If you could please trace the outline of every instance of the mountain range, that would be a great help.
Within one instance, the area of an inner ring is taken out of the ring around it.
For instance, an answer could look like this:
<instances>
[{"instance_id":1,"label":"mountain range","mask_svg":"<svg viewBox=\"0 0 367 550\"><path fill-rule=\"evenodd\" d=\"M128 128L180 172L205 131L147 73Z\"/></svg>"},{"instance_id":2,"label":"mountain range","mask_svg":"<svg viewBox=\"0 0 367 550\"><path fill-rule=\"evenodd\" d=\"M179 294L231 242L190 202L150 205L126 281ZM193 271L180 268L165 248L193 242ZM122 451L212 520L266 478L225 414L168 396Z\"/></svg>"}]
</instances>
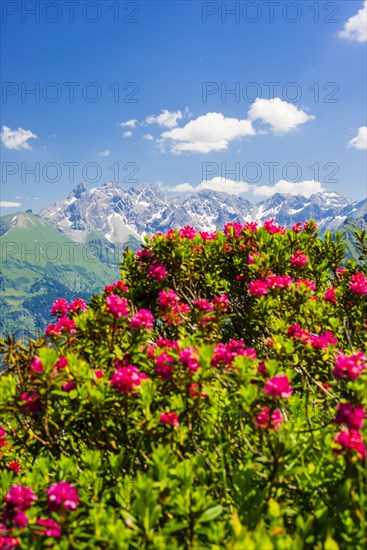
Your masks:
<instances>
[{"instance_id":1,"label":"mountain range","mask_svg":"<svg viewBox=\"0 0 367 550\"><path fill-rule=\"evenodd\" d=\"M353 242L353 228L367 228L367 199L358 202L335 192L320 192L309 197L277 194L255 205L242 197L206 189L194 194L176 197L165 197L160 190L150 185L141 185L126 190L112 183L107 183L102 186L89 190L82 184L77 185L67 197L45 208L37 215L29 211L0 217L0 235L2 270L0 281L0 300L1 312L0 333L13 332L17 338L32 337L38 334L50 320L49 313L53 300L61 296L71 300L78 296L88 300L90 296L118 277L118 266L125 246L138 250L144 236L174 228L190 225L201 231L221 230L226 222L256 221L261 224L265 219L274 218L276 222L289 227L296 222L303 222L311 218L315 219L321 232L342 230L347 243L347 252L350 257L358 257Z\"/></svg>"},{"instance_id":2,"label":"mountain range","mask_svg":"<svg viewBox=\"0 0 367 550\"><path fill-rule=\"evenodd\" d=\"M348 218L361 219L362 225L367 219L367 199L358 202L343 196L336 192L322 192L306 197L299 195L284 195L277 193L264 201L254 204L241 197L211 190L203 190L194 194L170 198L164 196L160 190L150 185L142 185L126 190L113 183L107 183L100 187L88 190L80 183L65 200L61 200L41 211L39 215L76 242L85 243L93 232L110 243L121 244L129 240L140 242L145 234L152 234L166 231L170 228L190 225L201 231L212 231L223 228L225 223L231 221L243 222L252 220L261 223L266 219L274 218L277 223L287 226L313 218L322 232L338 230Z\"/></svg>"}]
</instances>

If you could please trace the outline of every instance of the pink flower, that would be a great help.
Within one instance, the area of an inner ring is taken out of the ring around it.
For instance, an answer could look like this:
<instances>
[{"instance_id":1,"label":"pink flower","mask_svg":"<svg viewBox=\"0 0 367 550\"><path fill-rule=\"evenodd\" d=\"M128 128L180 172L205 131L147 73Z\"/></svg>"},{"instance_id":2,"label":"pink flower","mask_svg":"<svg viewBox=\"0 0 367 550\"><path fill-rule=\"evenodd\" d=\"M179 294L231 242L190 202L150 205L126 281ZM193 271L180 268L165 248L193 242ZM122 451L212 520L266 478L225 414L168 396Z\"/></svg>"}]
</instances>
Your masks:
<instances>
[{"instance_id":1,"label":"pink flower","mask_svg":"<svg viewBox=\"0 0 367 550\"><path fill-rule=\"evenodd\" d=\"M341 353L337 356L335 365L333 373L335 377L339 380L343 378L348 378L354 380L362 374L366 368L366 357L362 352L358 352L358 353L347 356Z\"/></svg>"},{"instance_id":2,"label":"pink flower","mask_svg":"<svg viewBox=\"0 0 367 550\"><path fill-rule=\"evenodd\" d=\"M311 342L312 347L317 348L327 349L329 345L331 345L336 346L338 343L337 338L333 336L333 334L329 331L326 332L319 335L311 336Z\"/></svg>"},{"instance_id":3,"label":"pink flower","mask_svg":"<svg viewBox=\"0 0 367 550\"><path fill-rule=\"evenodd\" d=\"M72 381L70 381L62 385L62 390L66 392L70 392L71 391L77 387L76 383Z\"/></svg>"},{"instance_id":4,"label":"pink flower","mask_svg":"<svg viewBox=\"0 0 367 550\"><path fill-rule=\"evenodd\" d=\"M178 426L180 425L177 414L173 412L166 411L160 415L160 419L162 423L166 425L169 424L173 426Z\"/></svg>"},{"instance_id":5,"label":"pink flower","mask_svg":"<svg viewBox=\"0 0 367 550\"><path fill-rule=\"evenodd\" d=\"M284 398L288 398L292 395L293 391L288 378L285 374L281 376L276 376L270 379L267 379L265 384L264 391L266 394L278 397L280 396Z\"/></svg>"},{"instance_id":6,"label":"pink flower","mask_svg":"<svg viewBox=\"0 0 367 550\"><path fill-rule=\"evenodd\" d=\"M153 262L148 268L148 273L147 271L148 277L149 279L153 279L159 282L163 280L168 274L168 273L164 265Z\"/></svg>"},{"instance_id":7,"label":"pink flower","mask_svg":"<svg viewBox=\"0 0 367 550\"><path fill-rule=\"evenodd\" d=\"M258 225L256 222L245 222L244 227L243 225L243 230L246 231L246 230L250 230L251 234L255 233L257 231Z\"/></svg>"},{"instance_id":8,"label":"pink flower","mask_svg":"<svg viewBox=\"0 0 367 550\"><path fill-rule=\"evenodd\" d=\"M343 451L348 451L346 450L352 449L356 450L360 456L360 458L364 458L366 455L366 451L365 446L363 442L361 432L358 430L348 429L344 428L341 432L338 433L334 440L334 442L340 445L341 449L337 449L333 450L338 454Z\"/></svg>"},{"instance_id":9,"label":"pink flower","mask_svg":"<svg viewBox=\"0 0 367 550\"><path fill-rule=\"evenodd\" d=\"M196 299L194 300L193 301L193 305L198 309L202 311L214 311L214 308L212 304L206 299Z\"/></svg>"},{"instance_id":10,"label":"pink flower","mask_svg":"<svg viewBox=\"0 0 367 550\"><path fill-rule=\"evenodd\" d=\"M192 347L188 347L179 352L179 360L185 368L186 368L191 371L197 371L199 367L198 354L197 350Z\"/></svg>"},{"instance_id":11,"label":"pink flower","mask_svg":"<svg viewBox=\"0 0 367 550\"><path fill-rule=\"evenodd\" d=\"M80 298L76 298L73 302L70 303L69 307L69 311L71 311L75 313L79 313L80 311L84 311L83 312L87 310L87 306L84 300Z\"/></svg>"},{"instance_id":12,"label":"pink flower","mask_svg":"<svg viewBox=\"0 0 367 550\"><path fill-rule=\"evenodd\" d=\"M76 332L76 325L74 320L70 319L65 316L62 317L61 316L57 323L57 330L60 332L65 331L63 332L68 332L71 334L75 334Z\"/></svg>"},{"instance_id":13,"label":"pink flower","mask_svg":"<svg viewBox=\"0 0 367 550\"><path fill-rule=\"evenodd\" d=\"M40 399L40 397L38 393L33 393L31 394L27 392L23 392L20 396L20 400L25 402L25 404L19 408L21 409L19 410L27 410L30 412L36 412L42 408L42 403Z\"/></svg>"},{"instance_id":14,"label":"pink flower","mask_svg":"<svg viewBox=\"0 0 367 550\"><path fill-rule=\"evenodd\" d=\"M132 365L127 365L129 366L118 367L112 376L110 383L119 393L123 392L127 394L137 387L141 385L141 381L148 378L146 374L139 371L138 368Z\"/></svg>"},{"instance_id":15,"label":"pink flower","mask_svg":"<svg viewBox=\"0 0 367 550\"><path fill-rule=\"evenodd\" d=\"M34 372L41 374L44 372L44 369L41 361L38 356L34 356L31 364L30 369Z\"/></svg>"},{"instance_id":16,"label":"pink flower","mask_svg":"<svg viewBox=\"0 0 367 550\"><path fill-rule=\"evenodd\" d=\"M292 225L291 229L296 232L301 232L302 228L302 224L303 223L299 222L297 223L293 225Z\"/></svg>"},{"instance_id":17,"label":"pink flower","mask_svg":"<svg viewBox=\"0 0 367 550\"><path fill-rule=\"evenodd\" d=\"M19 472L21 469L19 462L13 461L6 465L16 474L19 473Z\"/></svg>"},{"instance_id":18,"label":"pink flower","mask_svg":"<svg viewBox=\"0 0 367 550\"><path fill-rule=\"evenodd\" d=\"M255 423L257 427L264 428L271 428L275 430L279 430L280 426L281 426L283 421L283 417L279 409L275 409L270 416L270 407L263 407L260 413L257 414L255 418Z\"/></svg>"},{"instance_id":19,"label":"pink flower","mask_svg":"<svg viewBox=\"0 0 367 550\"><path fill-rule=\"evenodd\" d=\"M159 297L159 305L160 309L165 309L171 307L173 307L178 303L179 299L175 292L171 289L167 290L163 290L158 293Z\"/></svg>"},{"instance_id":20,"label":"pink flower","mask_svg":"<svg viewBox=\"0 0 367 550\"><path fill-rule=\"evenodd\" d=\"M216 297L213 298L212 303L212 304L220 310L224 312L227 311L229 304L229 299L227 295L225 294L221 294L220 296Z\"/></svg>"},{"instance_id":21,"label":"pink flower","mask_svg":"<svg viewBox=\"0 0 367 550\"><path fill-rule=\"evenodd\" d=\"M336 289L337 288L333 287L331 288L330 288L325 292L323 297L325 301L326 301L335 305L337 303L336 294Z\"/></svg>"},{"instance_id":22,"label":"pink flower","mask_svg":"<svg viewBox=\"0 0 367 550\"><path fill-rule=\"evenodd\" d=\"M128 291L128 287L124 281L120 280L113 282L112 285L113 288L121 291L122 292L126 292Z\"/></svg>"},{"instance_id":23,"label":"pink flower","mask_svg":"<svg viewBox=\"0 0 367 550\"><path fill-rule=\"evenodd\" d=\"M142 327L143 327L148 330L148 331L152 329L154 325L154 319L152 314L150 310L141 308L137 313L135 313L130 321L130 324L133 329L138 329Z\"/></svg>"},{"instance_id":24,"label":"pink flower","mask_svg":"<svg viewBox=\"0 0 367 550\"><path fill-rule=\"evenodd\" d=\"M52 306L51 311L51 315L55 316L59 314L62 315L66 315L66 312L67 314L69 308L68 303L65 299L60 298L55 300Z\"/></svg>"},{"instance_id":25,"label":"pink flower","mask_svg":"<svg viewBox=\"0 0 367 550\"><path fill-rule=\"evenodd\" d=\"M295 266L301 268L305 266L308 262L308 258L306 257L302 251L296 251L291 257L290 262L292 266Z\"/></svg>"},{"instance_id":26,"label":"pink flower","mask_svg":"<svg viewBox=\"0 0 367 550\"><path fill-rule=\"evenodd\" d=\"M337 413L334 422L337 424L346 424L349 429L358 429L362 427L365 416L365 412L362 406L354 407L351 403L347 402L342 404L339 403L337 407Z\"/></svg>"},{"instance_id":27,"label":"pink flower","mask_svg":"<svg viewBox=\"0 0 367 550\"><path fill-rule=\"evenodd\" d=\"M306 279L305 278L301 278L296 281L296 288L299 289L303 286L311 290L311 292L314 292L316 289L316 285L315 281Z\"/></svg>"},{"instance_id":28,"label":"pink flower","mask_svg":"<svg viewBox=\"0 0 367 550\"><path fill-rule=\"evenodd\" d=\"M66 357L65 356L61 356L59 360L55 363L54 367L58 372L58 370L66 367L67 365L68 367L68 361Z\"/></svg>"},{"instance_id":29,"label":"pink flower","mask_svg":"<svg viewBox=\"0 0 367 550\"><path fill-rule=\"evenodd\" d=\"M217 232L211 232L213 233L200 231L199 233L203 241L210 241L216 239L217 235Z\"/></svg>"},{"instance_id":30,"label":"pink flower","mask_svg":"<svg viewBox=\"0 0 367 550\"><path fill-rule=\"evenodd\" d=\"M281 276L274 275L267 277L265 281L266 287L269 289L277 289L288 288L290 287L292 282L292 278L285 275Z\"/></svg>"},{"instance_id":31,"label":"pink flower","mask_svg":"<svg viewBox=\"0 0 367 550\"><path fill-rule=\"evenodd\" d=\"M366 276L362 273L356 272L350 279L349 287L353 294L366 295L367 293L367 280Z\"/></svg>"},{"instance_id":32,"label":"pink flower","mask_svg":"<svg viewBox=\"0 0 367 550\"><path fill-rule=\"evenodd\" d=\"M94 373L97 379L99 379L103 377L103 371L101 370L96 370Z\"/></svg>"},{"instance_id":33,"label":"pink flower","mask_svg":"<svg viewBox=\"0 0 367 550\"><path fill-rule=\"evenodd\" d=\"M40 529L37 534L42 534L48 537L57 537L61 536L61 527L56 521L51 518L48 518L44 519L41 518L37 519L36 524L41 527L45 527L45 529Z\"/></svg>"},{"instance_id":34,"label":"pink flower","mask_svg":"<svg viewBox=\"0 0 367 550\"><path fill-rule=\"evenodd\" d=\"M5 430L1 425L0 428L0 447L2 447L6 446L6 434Z\"/></svg>"},{"instance_id":35,"label":"pink flower","mask_svg":"<svg viewBox=\"0 0 367 550\"><path fill-rule=\"evenodd\" d=\"M36 495L33 492L29 487L18 484L16 484L9 489L5 499L8 507L16 509L19 511L23 511L28 509L37 499Z\"/></svg>"},{"instance_id":36,"label":"pink flower","mask_svg":"<svg viewBox=\"0 0 367 550\"><path fill-rule=\"evenodd\" d=\"M69 511L74 511L79 505L79 499L77 491L72 484L64 481L60 481L52 484L46 491L48 498L48 506L50 511L54 511L58 512L62 509Z\"/></svg>"},{"instance_id":37,"label":"pink flower","mask_svg":"<svg viewBox=\"0 0 367 550\"><path fill-rule=\"evenodd\" d=\"M268 292L266 283L260 280L256 280L248 284L247 288L249 293L255 296L259 297L264 295Z\"/></svg>"},{"instance_id":38,"label":"pink flower","mask_svg":"<svg viewBox=\"0 0 367 550\"><path fill-rule=\"evenodd\" d=\"M196 235L196 231L193 227L189 226L186 226L180 229L180 237L182 238L186 238L190 240L193 240Z\"/></svg>"},{"instance_id":39,"label":"pink flower","mask_svg":"<svg viewBox=\"0 0 367 550\"><path fill-rule=\"evenodd\" d=\"M224 225L224 234L225 234L227 238L229 238L233 235L234 237L238 238L242 230L242 226L240 223L236 222L229 222Z\"/></svg>"},{"instance_id":40,"label":"pink flower","mask_svg":"<svg viewBox=\"0 0 367 550\"><path fill-rule=\"evenodd\" d=\"M45 330L45 334L48 335L54 336L58 336L61 332L57 325L53 323L49 325L48 325Z\"/></svg>"},{"instance_id":41,"label":"pink flower","mask_svg":"<svg viewBox=\"0 0 367 550\"><path fill-rule=\"evenodd\" d=\"M151 256L151 254L150 250L144 249L140 249L142 250L137 251L136 255L138 260L141 261L143 261Z\"/></svg>"},{"instance_id":42,"label":"pink flower","mask_svg":"<svg viewBox=\"0 0 367 550\"><path fill-rule=\"evenodd\" d=\"M269 233L272 235L277 233L281 234L285 234L287 232L286 231L285 227L277 225L278 224L274 223L274 217L273 219L265 220L263 224L264 229Z\"/></svg>"},{"instance_id":43,"label":"pink flower","mask_svg":"<svg viewBox=\"0 0 367 550\"><path fill-rule=\"evenodd\" d=\"M174 368L174 360L172 356L165 352L162 352L157 358L155 364L155 370L158 376L165 380L169 380L171 378Z\"/></svg>"},{"instance_id":44,"label":"pink flower","mask_svg":"<svg viewBox=\"0 0 367 550\"><path fill-rule=\"evenodd\" d=\"M110 313L116 318L127 317L129 312L128 301L124 298L122 298L114 294L112 294L107 297L106 302L106 313Z\"/></svg>"}]
</instances>

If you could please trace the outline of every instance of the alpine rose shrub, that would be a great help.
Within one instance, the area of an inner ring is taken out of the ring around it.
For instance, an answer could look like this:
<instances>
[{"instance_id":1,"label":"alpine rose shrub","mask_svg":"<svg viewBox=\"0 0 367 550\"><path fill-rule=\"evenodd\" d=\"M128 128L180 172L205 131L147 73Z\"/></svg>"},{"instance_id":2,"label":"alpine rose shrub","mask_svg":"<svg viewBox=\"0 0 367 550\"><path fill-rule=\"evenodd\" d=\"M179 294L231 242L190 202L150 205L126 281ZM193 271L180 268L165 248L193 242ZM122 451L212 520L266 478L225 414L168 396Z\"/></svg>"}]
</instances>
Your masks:
<instances>
[{"instance_id":1,"label":"alpine rose shrub","mask_svg":"<svg viewBox=\"0 0 367 550\"><path fill-rule=\"evenodd\" d=\"M268 219L261 228L254 222L230 221L222 231L204 232L188 226L147 237L138 253L125 249L120 279L109 284L87 304L79 297L69 303L60 296L50 310L55 319L38 339L20 343L10 336L0 343L4 367L0 374L0 548L83 548L272 549L276 550L365 548L366 536L367 278L367 238L363 231L356 232L360 261L346 260L341 234L320 236L313 220L286 228Z\"/></svg>"}]
</instances>

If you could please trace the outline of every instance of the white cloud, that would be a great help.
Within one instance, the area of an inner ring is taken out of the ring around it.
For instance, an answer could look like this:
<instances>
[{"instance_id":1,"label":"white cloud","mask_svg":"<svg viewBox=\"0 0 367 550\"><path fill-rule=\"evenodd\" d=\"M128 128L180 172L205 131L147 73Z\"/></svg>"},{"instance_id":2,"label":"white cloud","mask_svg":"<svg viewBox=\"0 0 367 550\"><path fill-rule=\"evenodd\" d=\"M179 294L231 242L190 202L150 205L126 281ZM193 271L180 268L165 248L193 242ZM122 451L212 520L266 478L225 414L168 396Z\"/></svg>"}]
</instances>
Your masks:
<instances>
[{"instance_id":1,"label":"white cloud","mask_svg":"<svg viewBox=\"0 0 367 550\"><path fill-rule=\"evenodd\" d=\"M98 156L105 157L111 156L110 155L110 151L107 149L105 150L101 152L100 152Z\"/></svg>"},{"instance_id":2,"label":"white cloud","mask_svg":"<svg viewBox=\"0 0 367 550\"><path fill-rule=\"evenodd\" d=\"M363 126L358 129L358 131L357 136L352 139L348 142L348 147L350 147L358 149L363 150L367 149L367 126Z\"/></svg>"},{"instance_id":3,"label":"white cloud","mask_svg":"<svg viewBox=\"0 0 367 550\"><path fill-rule=\"evenodd\" d=\"M147 140L151 140L150 141L154 140L154 137L150 134L146 134L142 136L144 137L143 138Z\"/></svg>"},{"instance_id":4,"label":"white cloud","mask_svg":"<svg viewBox=\"0 0 367 550\"><path fill-rule=\"evenodd\" d=\"M32 150L28 142L29 139L36 139L37 135L32 133L30 130L25 130L19 127L18 130L12 130L6 126L2 126L1 140L7 149L26 150Z\"/></svg>"},{"instance_id":5,"label":"white cloud","mask_svg":"<svg viewBox=\"0 0 367 550\"><path fill-rule=\"evenodd\" d=\"M308 180L300 182L292 182L285 180L281 180L272 186L265 185L263 186L253 186L252 191L254 196L259 196L270 197L276 193L296 195L300 195L308 197L315 193L324 191L319 181L312 180Z\"/></svg>"},{"instance_id":6,"label":"white cloud","mask_svg":"<svg viewBox=\"0 0 367 550\"><path fill-rule=\"evenodd\" d=\"M222 178L219 176L213 178L209 180L202 181L198 186L194 186L189 183L185 182L172 187L167 187L166 190L179 193L191 192L193 193L208 189L219 192L223 192L236 195L250 191L250 186L246 182L240 181L236 181L229 179Z\"/></svg>"},{"instance_id":7,"label":"white cloud","mask_svg":"<svg viewBox=\"0 0 367 550\"><path fill-rule=\"evenodd\" d=\"M10 208L17 207L21 206L21 203L19 202L4 201L0 201L0 207L6 208Z\"/></svg>"},{"instance_id":8,"label":"white cloud","mask_svg":"<svg viewBox=\"0 0 367 550\"><path fill-rule=\"evenodd\" d=\"M122 134L122 135L124 138L128 138L132 136L134 134L130 131L127 131Z\"/></svg>"},{"instance_id":9,"label":"white cloud","mask_svg":"<svg viewBox=\"0 0 367 550\"><path fill-rule=\"evenodd\" d=\"M172 140L171 151L175 153L179 153L185 151L190 151L204 153L208 153L212 151L223 151L227 149L230 141L249 135L255 134L251 121L234 118L226 118L223 114L212 112L197 118L189 122L183 128L175 128L169 131L163 132L162 138Z\"/></svg>"},{"instance_id":10,"label":"white cloud","mask_svg":"<svg viewBox=\"0 0 367 550\"><path fill-rule=\"evenodd\" d=\"M135 128L138 122L138 120L136 119L130 119L130 120L123 122L122 122L118 124L122 127L126 127Z\"/></svg>"},{"instance_id":11,"label":"white cloud","mask_svg":"<svg viewBox=\"0 0 367 550\"><path fill-rule=\"evenodd\" d=\"M338 33L338 37L348 39L352 41L363 42L367 42L367 0L365 0L363 6L357 13L357 14L351 17L345 22L343 30Z\"/></svg>"},{"instance_id":12,"label":"white cloud","mask_svg":"<svg viewBox=\"0 0 367 550\"><path fill-rule=\"evenodd\" d=\"M157 124L162 127L173 128L177 126L177 120L181 120L183 117L182 111L170 112L164 108L161 113L162 114L156 115L151 115L146 117L145 122L148 124Z\"/></svg>"},{"instance_id":13,"label":"white cloud","mask_svg":"<svg viewBox=\"0 0 367 550\"><path fill-rule=\"evenodd\" d=\"M259 119L265 123L270 124L274 133L279 134L286 133L294 129L299 125L315 119L314 115L309 115L294 105L276 97L276 98L270 100L257 98L250 108L248 114L251 121Z\"/></svg>"}]
</instances>

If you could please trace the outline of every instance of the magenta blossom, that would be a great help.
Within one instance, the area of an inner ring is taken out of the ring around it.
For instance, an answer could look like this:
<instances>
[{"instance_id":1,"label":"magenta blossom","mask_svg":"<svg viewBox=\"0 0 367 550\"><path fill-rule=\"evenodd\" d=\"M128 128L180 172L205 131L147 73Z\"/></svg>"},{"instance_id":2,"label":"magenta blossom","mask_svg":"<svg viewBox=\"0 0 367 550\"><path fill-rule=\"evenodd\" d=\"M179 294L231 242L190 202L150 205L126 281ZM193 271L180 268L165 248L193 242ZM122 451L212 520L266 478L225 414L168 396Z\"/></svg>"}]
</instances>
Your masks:
<instances>
[{"instance_id":1,"label":"magenta blossom","mask_svg":"<svg viewBox=\"0 0 367 550\"><path fill-rule=\"evenodd\" d=\"M337 288L334 287L330 288L326 291L325 292L323 297L325 301L326 301L335 305L337 303L336 294L336 289Z\"/></svg>"},{"instance_id":2,"label":"magenta blossom","mask_svg":"<svg viewBox=\"0 0 367 550\"><path fill-rule=\"evenodd\" d=\"M180 229L180 237L182 238L186 238L190 240L193 240L196 234L196 230L192 227L190 226L186 226Z\"/></svg>"},{"instance_id":3,"label":"magenta blossom","mask_svg":"<svg viewBox=\"0 0 367 550\"><path fill-rule=\"evenodd\" d=\"M55 300L52 306L51 311L51 315L58 315L58 314L62 315L66 315L68 311L69 308L68 303L65 299L61 298Z\"/></svg>"},{"instance_id":4,"label":"magenta blossom","mask_svg":"<svg viewBox=\"0 0 367 550\"><path fill-rule=\"evenodd\" d=\"M130 321L130 324L133 329L145 328L148 331L152 329L154 325L154 318L150 310L142 308L138 312L134 314Z\"/></svg>"},{"instance_id":5,"label":"magenta blossom","mask_svg":"<svg viewBox=\"0 0 367 550\"><path fill-rule=\"evenodd\" d=\"M333 450L338 454L343 451L353 450L352 449L356 450L360 457L360 458L364 458L366 455L366 451L365 446L363 442L361 432L358 430L348 429L344 428L341 432L338 433L334 440L334 442L341 446L341 449L337 449Z\"/></svg>"},{"instance_id":6,"label":"magenta blossom","mask_svg":"<svg viewBox=\"0 0 367 550\"><path fill-rule=\"evenodd\" d=\"M179 422L177 413L166 411L160 415L160 419L163 424L169 424L173 426L179 426Z\"/></svg>"},{"instance_id":7,"label":"magenta blossom","mask_svg":"<svg viewBox=\"0 0 367 550\"><path fill-rule=\"evenodd\" d=\"M31 364L30 367L31 370L36 373L41 374L44 372L44 369L41 361L38 356L34 356Z\"/></svg>"},{"instance_id":8,"label":"magenta blossom","mask_svg":"<svg viewBox=\"0 0 367 550\"><path fill-rule=\"evenodd\" d=\"M362 374L366 368L366 356L362 352L358 352L358 353L347 356L341 353L337 356L335 365L333 373L335 377L339 380L343 378L348 378L354 380L358 378Z\"/></svg>"},{"instance_id":9,"label":"magenta blossom","mask_svg":"<svg viewBox=\"0 0 367 550\"><path fill-rule=\"evenodd\" d=\"M293 391L288 378L285 374L280 376L276 376L270 379L267 379L265 383L264 392L269 395L277 397L289 398L292 395Z\"/></svg>"},{"instance_id":10,"label":"magenta blossom","mask_svg":"<svg viewBox=\"0 0 367 550\"><path fill-rule=\"evenodd\" d=\"M149 279L153 279L159 282L163 280L169 274L164 266L164 265L153 262L148 268L148 273L147 271L148 277Z\"/></svg>"},{"instance_id":11,"label":"magenta blossom","mask_svg":"<svg viewBox=\"0 0 367 550\"><path fill-rule=\"evenodd\" d=\"M264 295L269 291L265 282L260 280L256 280L248 284L247 288L249 293L255 296L259 297Z\"/></svg>"},{"instance_id":12,"label":"magenta blossom","mask_svg":"<svg viewBox=\"0 0 367 550\"><path fill-rule=\"evenodd\" d=\"M198 353L196 349L192 347L188 347L179 352L179 360L182 364L186 368L191 371L197 371L199 367L198 357Z\"/></svg>"},{"instance_id":13,"label":"magenta blossom","mask_svg":"<svg viewBox=\"0 0 367 550\"><path fill-rule=\"evenodd\" d=\"M16 484L9 489L5 499L7 506L13 509L17 509L18 511L22 511L26 510L31 507L33 503L37 500L37 497L29 487Z\"/></svg>"},{"instance_id":14,"label":"magenta blossom","mask_svg":"<svg viewBox=\"0 0 367 550\"><path fill-rule=\"evenodd\" d=\"M44 528L44 529L39 529L38 534L42 534L48 537L60 537L61 535L61 527L56 521L51 518L47 518L45 519L39 518L36 522L37 525Z\"/></svg>"},{"instance_id":15,"label":"magenta blossom","mask_svg":"<svg viewBox=\"0 0 367 550\"><path fill-rule=\"evenodd\" d=\"M367 279L365 275L364 274L357 271L351 278L350 280L349 287L353 294L366 295L367 293Z\"/></svg>"},{"instance_id":16,"label":"magenta blossom","mask_svg":"<svg viewBox=\"0 0 367 550\"><path fill-rule=\"evenodd\" d=\"M283 421L283 417L279 409L275 409L270 416L270 407L263 407L260 413L257 414L255 418L255 423L257 427L264 428L270 428L275 430L279 430L281 425Z\"/></svg>"},{"instance_id":17,"label":"magenta blossom","mask_svg":"<svg viewBox=\"0 0 367 550\"><path fill-rule=\"evenodd\" d=\"M114 294L112 294L107 297L106 302L106 313L110 313L116 318L127 317L129 312L128 301L124 298L122 298Z\"/></svg>"},{"instance_id":18,"label":"magenta blossom","mask_svg":"<svg viewBox=\"0 0 367 550\"><path fill-rule=\"evenodd\" d=\"M60 481L52 484L46 491L48 498L48 506L50 511L55 511L57 512L63 509L67 511L74 511L79 505L79 499L77 491L72 484L64 481Z\"/></svg>"},{"instance_id":19,"label":"magenta blossom","mask_svg":"<svg viewBox=\"0 0 367 550\"><path fill-rule=\"evenodd\" d=\"M62 385L62 390L66 392L69 392L73 390L77 387L76 383L72 381L70 381Z\"/></svg>"},{"instance_id":20,"label":"magenta blossom","mask_svg":"<svg viewBox=\"0 0 367 550\"><path fill-rule=\"evenodd\" d=\"M362 406L353 407L352 403L347 402L342 404L339 403L337 407L337 413L334 422L337 424L345 424L349 427L347 428L356 430L362 427L365 416L365 412Z\"/></svg>"},{"instance_id":21,"label":"magenta blossom","mask_svg":"<svg viewBox=\"0 0 367 550\"><path fill-rule=\"evenodd\" d=\"M155 369L158 376L165 380L169 380L171 378L174 368L174 358L166 352L162 352L157 358L155 364Z\"/></svg>"},{"instance_id":22,"label":"magenta blossom","mask_svg":"<svg viewBox=\"0 0 367 550\"><path fill-rule=\"evenodd\" d=\"M0 428L0 447L4 447L6 444L6 434L5 430L1 425Z\"/></svg>"},{"instance_id":23,"label":"magenta blossom","mask_svg":"<svg viewBox=\"0 0 367 550\"><path fill-rule=\"evenodd\" d=\"M138 368L132 365L118 367L113 374L110 383L119 393L123 392L127 394L137 387L141 385L141 381L148 378L146 374L139 371Z\"/></svg>"},{"instance_id":24,"label":"magenta blossom","mask_svg":"<svg viewBox=\"0 0 367 550\"><path fill-rule=\"evenodd\" d=\"M292 266L295 266L301 268L305 266L308 262L308 258L306 257L302 251L296 251L291 257L290 262Z\"/></svg>"},{"instance_id":25,"label":"magenta blossom","mask_svg":"<svg viewBox=\"0 0 367 550\"><path fill-rule=\"evenodd\" d=\"M71 311L75 313L83 312L87 310L87 306L84 300L80 298L76 298L74 301L69 304L69 311Z\"/></svg>"}]
</instances>

